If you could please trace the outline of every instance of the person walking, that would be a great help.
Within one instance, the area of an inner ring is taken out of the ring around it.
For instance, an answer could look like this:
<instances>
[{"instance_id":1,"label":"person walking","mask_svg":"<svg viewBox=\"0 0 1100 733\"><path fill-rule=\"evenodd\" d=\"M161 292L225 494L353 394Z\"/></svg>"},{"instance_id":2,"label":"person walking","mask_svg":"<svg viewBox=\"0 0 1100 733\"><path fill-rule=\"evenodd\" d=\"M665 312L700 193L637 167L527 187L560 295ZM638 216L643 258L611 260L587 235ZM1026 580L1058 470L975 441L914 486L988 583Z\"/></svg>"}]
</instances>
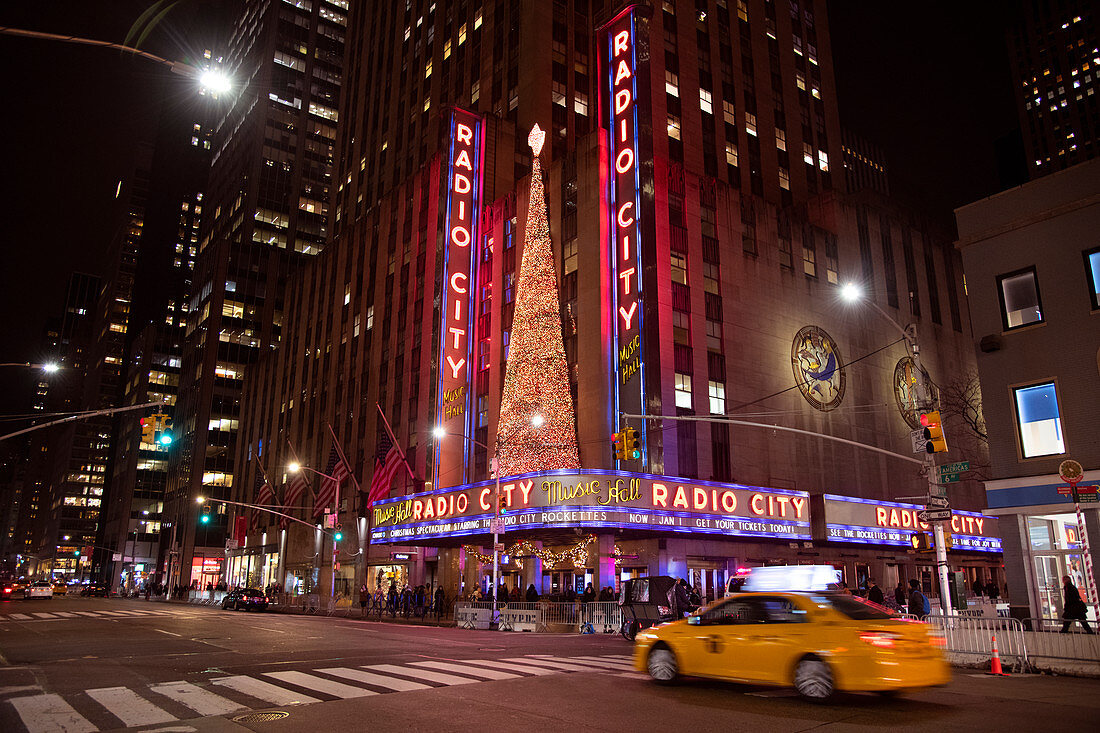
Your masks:
<instances>
[{"instance_id":1,"label":"person walking","mask_svg":"<svg viewBox=\"0 0 1100 733\"><path fill-rule=\"evenodd\" d=\"M880 605L884 604L884 594L873 579L869 579L868 582L869 585L867 593L867 599L871 602Z\"/></svg>"},{"instance_id":2,"label":"person walking","mask_svg":"<svg viewBox=\"0 0 1100 733\"><path fill-rule=\"evenodd\" d=\"M370 600L370 594L366 584L364 582L359 589L359 601L361 609L361 614L366 614L366 608Z\"/></svg>"},{"instance_id":3,"label":"person walking","mask_svg":"<svg viewBox=\"0 0 1100 733\"><path fill-rule=\"evenodd\" d=\"M920 591L920 582L914 579L909 581L908 613L922 620L930 613L930 604L926 596Z\"/></svg>"},{"instance_id":4,"label":"person walking","mask_svg":"<svg viewBox=\"0 0 1100 733\"><path fill-rule=\"evenodd\" d=\"M1063 576L1063 591L1064 595L1063 616L1064 623L1060 633L1068 633L1073 621L1080 621L1086 633L1091 634L1095 633L1090 626L1087 620L1087 606L1081 598L1079 591L1072 582L1071 576Z\"/></svg>"},{"instance_id":5,"label":"person walking","mask_svg":"<svg viewBox=\"0 0 1100 733\"><path fill-rule=\"evenodd\" d=\"M903 581L899 581L894 591L894 598L899 608L906 605L907 598Z\"/></svg>"}]
</instances>

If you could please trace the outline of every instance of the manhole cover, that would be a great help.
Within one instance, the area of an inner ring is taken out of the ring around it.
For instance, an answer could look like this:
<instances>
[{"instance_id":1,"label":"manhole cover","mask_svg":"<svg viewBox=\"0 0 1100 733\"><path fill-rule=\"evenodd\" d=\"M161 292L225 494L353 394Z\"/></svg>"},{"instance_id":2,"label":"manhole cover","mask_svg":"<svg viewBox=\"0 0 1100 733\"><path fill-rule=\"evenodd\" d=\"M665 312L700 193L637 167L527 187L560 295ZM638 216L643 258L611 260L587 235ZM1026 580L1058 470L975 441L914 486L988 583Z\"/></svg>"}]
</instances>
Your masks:
<instances>
[{"instance_id":1,"label":"manhole cover","mask_svg":"<svg viewBox=\"0 0 1100 733\"><path fill-rule=\"evenodd\" d=\"M268 712L256 712L240 715L231 719L235 722L246 723L268 722L281 719L289 716L289 713L284 711L270 711Z\"/></svg>"}]
</instances>

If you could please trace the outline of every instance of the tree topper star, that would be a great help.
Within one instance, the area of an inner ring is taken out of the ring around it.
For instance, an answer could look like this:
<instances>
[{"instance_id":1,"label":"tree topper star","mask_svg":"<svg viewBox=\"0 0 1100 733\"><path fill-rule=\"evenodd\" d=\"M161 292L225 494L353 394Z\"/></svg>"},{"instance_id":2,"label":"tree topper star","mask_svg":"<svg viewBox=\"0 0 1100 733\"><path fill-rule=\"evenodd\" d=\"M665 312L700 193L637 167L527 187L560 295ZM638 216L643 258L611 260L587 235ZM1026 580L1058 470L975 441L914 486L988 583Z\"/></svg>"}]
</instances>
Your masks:
<instances>
[{"instance_id":1,"label":"tree topper star","mask_svg":"<svg viewBox=\"0 0 1100 733\"><path fill-rule=\"evenodd\" d=\"M528 138L528 143L536 157L540 155L545 139L545 132L541 130L537 123L536 123L532 129Z\"/></svg>"}]
</instances>

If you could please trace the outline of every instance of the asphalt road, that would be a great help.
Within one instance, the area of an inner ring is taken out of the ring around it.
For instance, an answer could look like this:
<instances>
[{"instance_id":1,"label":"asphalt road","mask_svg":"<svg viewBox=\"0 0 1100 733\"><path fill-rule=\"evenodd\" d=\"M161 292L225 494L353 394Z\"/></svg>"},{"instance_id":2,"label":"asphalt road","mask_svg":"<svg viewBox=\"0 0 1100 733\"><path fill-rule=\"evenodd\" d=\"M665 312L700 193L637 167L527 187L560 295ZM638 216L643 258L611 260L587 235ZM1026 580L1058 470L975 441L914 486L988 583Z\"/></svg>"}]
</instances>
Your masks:
<instances>
[{"instance_id":1,"label":"asphalt road","mask_svg":"<svg viewBox=\"0 0 1100 733\"><path fill-rule=\"evenodd\" d=\"M237 612L140 600L57 598L49 601L14 601L0 604L0 731L87 733L128 728L177 732L206 731L425 730L429 731L746 730L760 731L851 730L884 727L897 730L1095 730L1100 723L1100 680L1039 676L993 678L958 669L951 685L890 700L872 695L845 695L827 705L809 705L787 691L695 680L660 688L629 667L630 646L618 637L485 632L338 619Z\"/></svg>"}]
</instances>

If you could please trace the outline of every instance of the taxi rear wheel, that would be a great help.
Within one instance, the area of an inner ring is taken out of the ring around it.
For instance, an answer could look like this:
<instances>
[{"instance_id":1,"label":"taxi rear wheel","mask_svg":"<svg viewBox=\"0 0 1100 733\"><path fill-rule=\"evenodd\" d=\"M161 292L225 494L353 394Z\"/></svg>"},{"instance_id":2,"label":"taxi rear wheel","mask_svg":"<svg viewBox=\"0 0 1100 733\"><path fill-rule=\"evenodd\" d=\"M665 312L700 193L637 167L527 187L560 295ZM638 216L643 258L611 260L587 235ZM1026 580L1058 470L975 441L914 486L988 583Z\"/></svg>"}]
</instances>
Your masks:
<instances>
[{"instance_id":1,"label":"taxi rear wheel","mask_svg":"<svg viewBox=\"0 0 1100 733\"><path fill-rule=\"evenodd\" d=\"M815 657L808 657L801 660L796 667L794 677L794 685L798 693L803 697L809 700L818 702L827 700L835 690L833 676L827 663Z\"/></svg>"},{"instance_id":2,"label":"taxi rear wheel","mask_svg":"<svg viewBox=\"0 0 1100 733\"><path fill-rule=\"evenodd\" d=\"M674 654L668 647L660 647L651 651L647 660L647 669L652 679L661 684L668 684L674 681L678 675L678 665Z\"/></svg>"}]
</instances>

